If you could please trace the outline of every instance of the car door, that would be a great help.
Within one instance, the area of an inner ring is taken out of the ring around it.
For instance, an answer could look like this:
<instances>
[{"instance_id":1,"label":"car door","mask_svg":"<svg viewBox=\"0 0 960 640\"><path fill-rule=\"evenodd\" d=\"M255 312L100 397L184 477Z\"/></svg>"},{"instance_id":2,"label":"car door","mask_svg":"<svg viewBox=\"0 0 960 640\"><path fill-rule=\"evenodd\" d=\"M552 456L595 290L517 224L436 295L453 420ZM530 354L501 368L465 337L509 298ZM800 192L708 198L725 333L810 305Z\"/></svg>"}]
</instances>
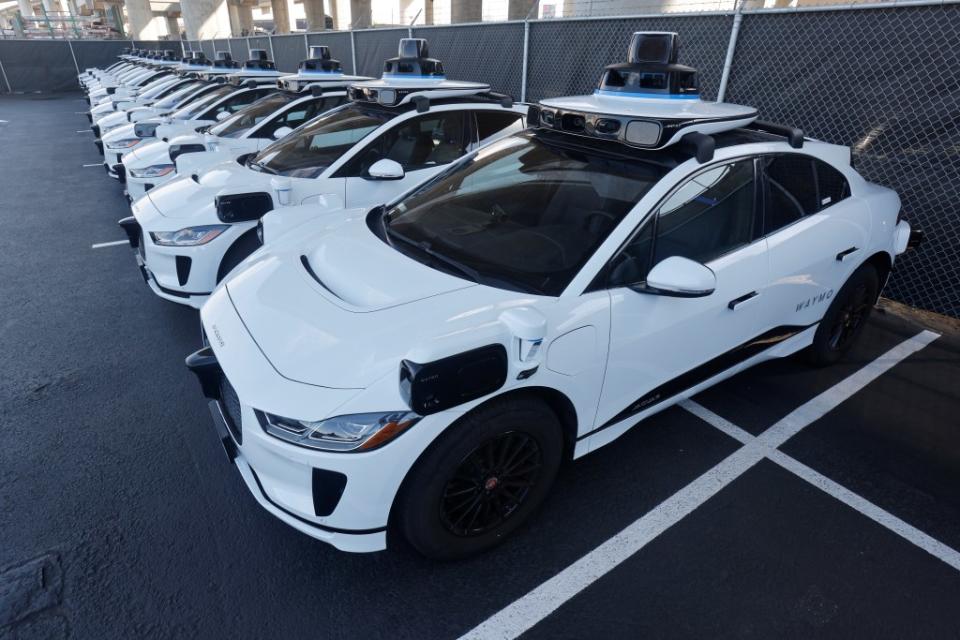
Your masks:
<instances>
[{"instance_id":1,"label":"car door","mask_svg":"<svg viewBox=\"0 0 960 640\"><path fill-rule=\"evenodd\" d=\"M348 207L359 207L384 203L442 170L446 165L464 155L471 141L472 127L467 118L469 111L434 111L403 120L381 134L348 162L336 175L346 178L346 198ZM390 159L399 163L404 169L404 178L390 180L377 180L370 177L367 170L380 159Z\"/></svg>"},{"instance_id":2,"label":"car door","mask_svg":"<svg viewBox=\"0 0 960 640\"><path fill-rule=\"evenodd\" d=\"M869 235L869 209L865 202L850 196L849 186L843 175L828 164L805 154L786 153L764 155L760 162L763 176L764 232L769 246L771 283L769 298L783 324L808 325L818 322L825 312L833 296L859 263L863 261Z\"/></svg>"},{"instance_id":3,"label":"car door","mask_svg":"<svg viewBox=\"0 0 960 640\"><path fill-rule=\"evenodd\" d=\"M756 353L756 340L763 340L770 323L762 303L768 282L767 243L759 235L759 189L754 158L746 158L707 167L684 180L662 201L653 215L648 217L610 263L603 285L608 289L611 307L610 343L606 373L593 433L597 434L696 385ZM670 256L681 256L706 265L716 274L715 291L703 297L673 297L650 292L645 279L652 267ZM610 430L610 440L621 432L628 422ZM608 441L602 436L593 439L593 448Z\"/></svg>"}]
</instances>

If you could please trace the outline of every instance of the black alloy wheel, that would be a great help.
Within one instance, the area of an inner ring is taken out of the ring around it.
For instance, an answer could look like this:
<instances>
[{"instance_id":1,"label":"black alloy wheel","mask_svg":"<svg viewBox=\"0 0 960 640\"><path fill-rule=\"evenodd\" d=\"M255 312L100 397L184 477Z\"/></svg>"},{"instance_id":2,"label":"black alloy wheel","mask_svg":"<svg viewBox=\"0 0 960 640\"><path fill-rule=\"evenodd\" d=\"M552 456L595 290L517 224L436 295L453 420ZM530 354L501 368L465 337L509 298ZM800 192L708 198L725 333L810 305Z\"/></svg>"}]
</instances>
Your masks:
<instances>
[{"instance_id":1,"label":"black alloy wheel","mask_svg":"<svg viewBox=\"0 0 960 640\"><path fill-rule=\"evenodd\" d=\"M445 527L454 535L466 537L481 535L497 527L513 515L522 504L538 481L542 465L541 450L535 439L522 432L511 431L487 440L474 449L461 463L444 488L440 506L440 517Z\"/></svg>"},{"instance_id":2,"label":"black alloy wheel","mask_svg":"<svg viewBox=\"0 0 960 640\"><path fill-rule=\"evenodd\" d=\"M830 350L843 352L850 346L861 328L873 305L869 297L869 291L866 283L859 283L844 303L834 320L833 325L830 329L828 343Z\"/></svg>"},{"instance_id":3,"label":"black alloy wheel","mask_svg":"<svg viewBox=\"0 0 960 640\"><path fill-rule=\"evenodd\" d=\"M503 541L526 522L545 499L557 475L564 452L563 429L557 415L546 403L531 395L517 394L511 397L495 398L469 412L448 426L423 453L407 474L391 513L391 527L417 551L428 558L447 560L468 557L490 549Z\"/></svg>"},{"instance_id":4,"label":"black alloy wheel","mask_svg":"<svg viewBox=\"0 0 960 640\"><path fill-rule=\"evenodd\" d=\"M867 262L853 272L834 297L830 305L819 323L811 345L806 351L807 361L816 366L828 365L839 361L855 342L865 326L878 296L879 280L877 269Z\"/></svg>"}]
</instances>

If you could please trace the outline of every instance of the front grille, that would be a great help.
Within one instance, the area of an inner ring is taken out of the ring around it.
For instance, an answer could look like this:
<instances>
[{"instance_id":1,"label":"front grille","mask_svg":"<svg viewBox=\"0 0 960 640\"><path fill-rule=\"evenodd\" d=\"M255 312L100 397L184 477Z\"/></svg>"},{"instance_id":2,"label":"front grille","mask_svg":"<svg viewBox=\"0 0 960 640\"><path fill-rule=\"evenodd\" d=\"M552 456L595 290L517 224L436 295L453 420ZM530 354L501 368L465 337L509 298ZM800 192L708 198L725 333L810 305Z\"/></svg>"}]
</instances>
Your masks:
<instances>
[{"instance_id":1,"label":"front grille","mask_svg":"<svg viewBox=\"0 0 960 640\"><path fill-rule=\"evenodd\" d=\"M221 376L220 389L221 403L227 418L227 425L238 444L242 444L242 435L241 408L238 396L226 376Z\"/></svg>"}]
</instances>

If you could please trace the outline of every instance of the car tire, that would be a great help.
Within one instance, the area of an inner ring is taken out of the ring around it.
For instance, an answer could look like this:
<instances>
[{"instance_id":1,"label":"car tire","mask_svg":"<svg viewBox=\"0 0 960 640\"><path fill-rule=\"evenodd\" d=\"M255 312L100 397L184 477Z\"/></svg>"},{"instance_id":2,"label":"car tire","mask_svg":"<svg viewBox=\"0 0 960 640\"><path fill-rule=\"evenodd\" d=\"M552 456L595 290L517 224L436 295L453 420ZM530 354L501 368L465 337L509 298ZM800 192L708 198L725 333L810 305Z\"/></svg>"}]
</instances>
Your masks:
<instances>
[{"instance_id":1,"label":"car tire","mask_svg":"<svg viewBox=\"0 0 960 640\"><path fill-rule=\"evenodd\" d=\"M493 548L524 523L544 500L557 475L563 453L563 437L559 419L548 406L535 398L521 396L491 402L457 420L421 457L406 478L397 504L396 521L401 534L421 555L438 560L451 560L470 556Z\"/></svg>"},{"instance_id":2,"label":"car tire","mask_svg":"<svg viewBox=\"0 0 960 640\"><path fill-rule=\"evenodd\" d=\"M224 256L218 269L217 280L218 284L242 261L262 246L255 228L241 235L227 251Z\"/></svg>"},{"instance_id":3,"label":"car tire","mask_svg":"<svg viewBox=\"0 0 960 640\"><path fill-rule=\"evenodd\" d=\"M862 331L876 302L878 296L879 278L876 270L871 264L863 264L847 280L834 298L820 322L811 345L806 352L808 362L815 366L824 366L836 363L846 354Z\"/></svg>"}]
</instances>

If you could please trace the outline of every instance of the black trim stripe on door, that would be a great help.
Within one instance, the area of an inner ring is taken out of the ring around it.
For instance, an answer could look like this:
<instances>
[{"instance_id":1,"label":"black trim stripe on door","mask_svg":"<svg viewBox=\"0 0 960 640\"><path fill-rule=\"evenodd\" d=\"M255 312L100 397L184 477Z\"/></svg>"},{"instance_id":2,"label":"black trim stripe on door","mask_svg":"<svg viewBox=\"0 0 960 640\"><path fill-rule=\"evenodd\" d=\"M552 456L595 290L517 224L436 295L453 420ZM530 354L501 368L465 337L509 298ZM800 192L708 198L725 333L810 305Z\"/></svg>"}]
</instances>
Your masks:
<instances>
[{"instance_id":1,"label":"black trim stripe on door","mask_svg":"<svg viewBox=\"0 0 960 640\"><path fill-rule=\"evenodd\" d=\"M806 326L790 325L780 326L770 330L680 375L653 389L639 398L602 425L577 438L578 441L595 434L651 407L663 402L696 385L814 326L819 323L814 323Z\"/></svg>"}]
</instances>

